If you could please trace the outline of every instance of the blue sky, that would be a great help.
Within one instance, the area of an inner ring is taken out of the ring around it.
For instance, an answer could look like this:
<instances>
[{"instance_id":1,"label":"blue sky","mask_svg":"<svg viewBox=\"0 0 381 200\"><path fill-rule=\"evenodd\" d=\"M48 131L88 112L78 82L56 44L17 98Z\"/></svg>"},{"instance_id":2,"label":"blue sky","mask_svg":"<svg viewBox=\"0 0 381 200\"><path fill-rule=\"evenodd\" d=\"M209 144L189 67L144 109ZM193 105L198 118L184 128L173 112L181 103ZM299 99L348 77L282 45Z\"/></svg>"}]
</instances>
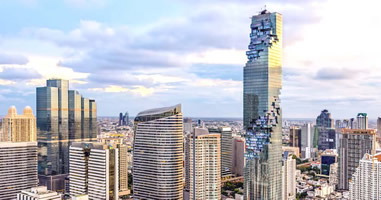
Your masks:
<instances>
[{"instance_id":1,"label":"blue sky","mask_svg":"<svg viewBox=\"0 0 381 200\"><path fill-rule=\"evenodd\" d=\"M284 22L284 37L282 108L285 117L308 118L317 116L321 110L327 108L335 118L349 118L360 112L367 112L372 119L381 116L381 94L379 90L381 83L381 62L378 48L381 43L381 14L377 11L381 4L374 0L365 0L360 2L353 0L308 0L304 1L290 0L207 0L138 0L64 0L60 1L42 0L0 0L0 114L5 115L9 106L14 105L20 110L28 104L35 108L35 87L43 86L47 78L62 78L70 80L70 87L77 90L85 96L97 99L99 116L112 116L127 111L132 115L149 108L182 103L184 116L203 117L242 117L242 69L246 62L245 52L249 41L250 16L257 13L266 5L269 10L282 13Z\"/></svg>"}]
</instances>

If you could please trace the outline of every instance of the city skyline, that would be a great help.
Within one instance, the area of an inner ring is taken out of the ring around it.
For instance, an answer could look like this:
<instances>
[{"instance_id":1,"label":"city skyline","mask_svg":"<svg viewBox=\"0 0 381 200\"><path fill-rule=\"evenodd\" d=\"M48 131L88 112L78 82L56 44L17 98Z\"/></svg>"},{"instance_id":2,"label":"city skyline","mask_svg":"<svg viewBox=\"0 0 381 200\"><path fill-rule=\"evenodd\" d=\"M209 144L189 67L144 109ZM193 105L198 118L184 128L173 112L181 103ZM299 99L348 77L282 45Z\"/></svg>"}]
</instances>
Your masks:
<instances>
[{"instance_id":1,"label":"city skyline","mask_svg":"<svg viewBox=\"0 0 381 200\"><path fill-rule=\"evenodd\" d=\"M359 3L352 1L308 1L298 2L273 0L268 2L260 1L254 3L246 0L232 2L198 1L191 4L186 1L169 1L120 2L97 0L70 0L54 3L42 0L22 0L18 1L3 1L0 11L10 17L1 19L0 42L0 109L5 113L9 106L23 107L29 105L35 109L35 94L34 87L43 86L46 79L53 78L62 78L70 80L70 87L80 91L85 96L97 99L99 116L116 116L120 111L127 110L133 117L141 110L173 104L182 103L184 116L199 117L242 117L242 68L247 60L245 56L250 31L247 25L250 21L249 17L258 13L266 4L268 10L282 13L284 18L284 69L283 88L281 96L284 118L313 118L323 109L329 109L334 118L348 118L362 112L368 113L370 119L376 119L381 106L377 101L381 96L376 90L381 84L378 79L381 75L380 63L373 44L381 42L379 38L372 38L372 43L353 42L353 38L363 35L352 24L361 24L365 27L372 27L372 33L376 34L381 33L379 26L381 16L377 11L378 3L370 0L361 3L367 9L359 9ZM112 14L99 16L99 11ZM14 19L12 23L8 23L8 19ZM222 26L230 28L221 30ZM124 104L117 103L122 99ZM346 48L349 44L354 48ZM345 8L340 6L345 3Z\"/></svg>"}]
</instances>

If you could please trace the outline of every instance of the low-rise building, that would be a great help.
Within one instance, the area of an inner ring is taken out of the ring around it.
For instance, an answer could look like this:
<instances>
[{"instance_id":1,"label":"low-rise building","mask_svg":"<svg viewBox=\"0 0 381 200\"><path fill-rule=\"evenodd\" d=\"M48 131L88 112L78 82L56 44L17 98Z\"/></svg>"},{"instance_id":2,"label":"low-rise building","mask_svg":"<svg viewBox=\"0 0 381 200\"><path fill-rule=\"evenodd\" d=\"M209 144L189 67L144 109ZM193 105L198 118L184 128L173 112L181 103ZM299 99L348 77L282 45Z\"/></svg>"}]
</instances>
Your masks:
<instances>
[{"instance_id":1,"label":"low-rise building","mask_svg":"<svg viewBox=\"0 0 381 200\"><path fill-rule=\"evenodd\" d=\"M34 187L30 189L26 190L22 190L20 194L19 192L17 195L17 200L61 200L61 194L60 194L56 192L47 190L47 187L45 186L41 186L37 187Z\"/></svg>"}]
</instances>

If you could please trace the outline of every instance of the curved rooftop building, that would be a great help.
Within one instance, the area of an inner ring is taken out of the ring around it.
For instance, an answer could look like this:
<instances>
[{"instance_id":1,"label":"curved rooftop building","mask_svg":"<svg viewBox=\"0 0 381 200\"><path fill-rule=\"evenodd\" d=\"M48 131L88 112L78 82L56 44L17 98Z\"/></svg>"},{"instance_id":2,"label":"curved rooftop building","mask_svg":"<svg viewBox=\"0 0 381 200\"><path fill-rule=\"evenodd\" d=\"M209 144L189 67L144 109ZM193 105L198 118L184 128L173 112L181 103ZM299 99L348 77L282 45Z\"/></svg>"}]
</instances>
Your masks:
<instances>
[{"instance_id":1,"label":"curved rooftop building","mask_svg":"<svg viewBox=\"0 0 381 200\"><path fill-rule=\"evenodd\" d=\"M133 193L134 199L152 199L159 200L164 199L168 200L183 199L183 118L180 104L174 106L161 108L152 109L141 112L136 116L135 121L134 151L133 158Z\"/></svg>"}]
</instances>

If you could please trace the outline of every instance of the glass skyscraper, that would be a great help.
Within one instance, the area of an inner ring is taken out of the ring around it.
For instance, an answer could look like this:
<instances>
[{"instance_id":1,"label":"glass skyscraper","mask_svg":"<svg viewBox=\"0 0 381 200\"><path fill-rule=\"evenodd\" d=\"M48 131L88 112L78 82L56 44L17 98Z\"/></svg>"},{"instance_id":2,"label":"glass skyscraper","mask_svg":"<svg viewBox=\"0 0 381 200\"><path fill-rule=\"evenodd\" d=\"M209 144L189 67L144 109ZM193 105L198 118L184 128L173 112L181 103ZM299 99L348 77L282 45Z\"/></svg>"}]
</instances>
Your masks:
<instances>
[{"instance_id":1,"label":"glass skyscraper","mask_svg":"<svg viewBox=\"0 0 381 200\"><path fill-rule=\"evenodd\" d=\"M246 53L248 58L248 62L244 68L244 82L243 97L244 125L247 130L246 137L246 145L247 143L245 158L246 158L244 180L244 198L252 200L277 199L281 199L281 184L282 152L281 147L282 143L281 136L281 112L279 106L277 105L282 84L282 16L278 13L271 13L265 10L252 18L249 49Z\"/></svg>"},{"instance_id":2,"label":"glass skyscraper","mask_svg":"<svg viewBox=\"0 0 381 200\"><path fill-rule=\"evenodd\" d=\"M69 146L71 142L78 141L95 141L97 136L96 115L96 104L94 100L90 100L81 96L77 91L69 90L69 81L58 79L47 80L46 87L39 87L36 89L37 119L37 127L38 131L37 136L39 149L38 160L39 165L38 170L40 175L49 175L67 174L69 167ZM43 180L53 180L49 178L40 179L41 185L47 185L50 190L58 190L63 189L63 182L53 187L51 183L47 183Z\"/></svg>"}]
</instances>

